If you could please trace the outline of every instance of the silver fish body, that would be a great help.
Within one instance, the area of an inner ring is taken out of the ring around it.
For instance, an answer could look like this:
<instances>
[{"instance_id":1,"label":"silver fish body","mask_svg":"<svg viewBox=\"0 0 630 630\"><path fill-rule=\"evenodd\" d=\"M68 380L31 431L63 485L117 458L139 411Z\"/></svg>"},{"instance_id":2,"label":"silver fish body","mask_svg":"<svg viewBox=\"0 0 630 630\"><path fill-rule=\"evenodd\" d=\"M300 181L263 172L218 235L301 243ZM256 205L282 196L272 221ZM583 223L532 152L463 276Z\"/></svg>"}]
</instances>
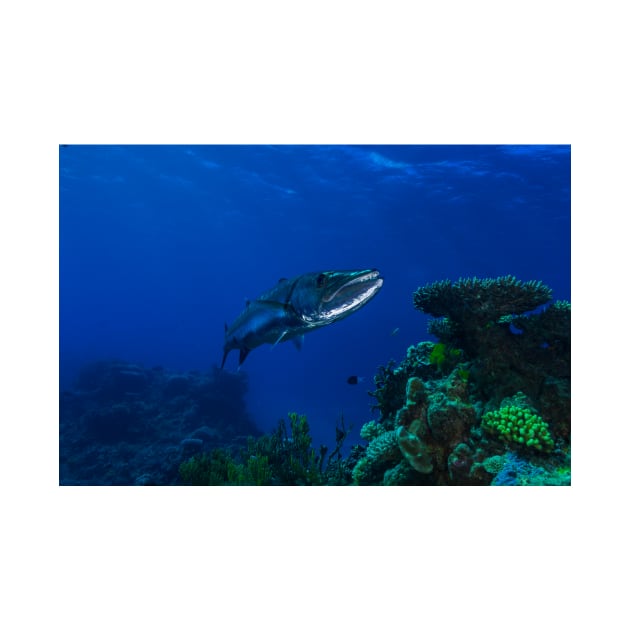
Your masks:
<instances>
[{"instance_id":1,"label":"silver fish body","mask_svg":"<svg viewBox=\"0 0 630 630\"><path fill-rule=\"evenodd\" d=\"M243 362L251 350L265 343L274 344L292 339L299 349L304 334L345 318L362 307L375 296L384 283L378 270L362 270L310 272L290 279L283 279L274 287L248 303L244 310L231 325L225 327L225 341L222 368L230 351L236 349L240 351L239 366Z\"/></svg>"}]
</instances>

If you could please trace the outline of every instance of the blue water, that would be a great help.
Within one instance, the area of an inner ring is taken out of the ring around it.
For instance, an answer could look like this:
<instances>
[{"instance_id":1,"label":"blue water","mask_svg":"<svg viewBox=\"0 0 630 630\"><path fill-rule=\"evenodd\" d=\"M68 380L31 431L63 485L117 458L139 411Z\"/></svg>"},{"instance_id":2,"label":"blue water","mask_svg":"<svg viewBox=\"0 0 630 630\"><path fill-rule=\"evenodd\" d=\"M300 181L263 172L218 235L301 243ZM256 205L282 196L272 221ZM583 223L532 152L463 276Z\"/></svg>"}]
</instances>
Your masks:
<instances>
[{"instance_id":1,"label":"blue water","mask_svg":"<svg viewBox=\"0 0 630 630\"><path fill-rule=\"evenodd\" d=\"M301 352L288 342L254 349L240 369L248 374L247 404L252 417L262 430L272 429L291 410L307 415L315 443L334 444L335 428L341 415L355 428L349 439L358 442L358 428L371 417L369 394L377 366L404 358L407 346L432 338L426 333L427 318L413 308L412 293L418 286L440 280L471 276L490 277L511 274L522 280L540 280L551 288L556 299L570 300L570 146L60 146L60 388L71 387L82 364L111 357L172 370L207 370L221 362L224 322L231 323L250 299L275 285L279 278L318 270L377 268L385 280L380 293L361 310L342 321L307 335ZM233 351L226 362L227 370L237 370L238 354ZM346 383L351 374L366 377L356 385Z\"/></svg>"}]
</instances>

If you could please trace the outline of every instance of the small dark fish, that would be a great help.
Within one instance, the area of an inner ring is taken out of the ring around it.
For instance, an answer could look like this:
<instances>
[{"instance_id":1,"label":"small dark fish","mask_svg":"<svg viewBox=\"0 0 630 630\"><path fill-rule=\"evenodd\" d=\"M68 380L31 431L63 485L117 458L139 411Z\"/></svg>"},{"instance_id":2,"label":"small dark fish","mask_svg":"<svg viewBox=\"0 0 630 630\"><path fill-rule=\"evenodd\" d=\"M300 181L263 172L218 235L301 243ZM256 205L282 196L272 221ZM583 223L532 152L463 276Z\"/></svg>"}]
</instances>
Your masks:
<instances>
[{"instance_id":1,"label":"small dark fish","mask_svg":"<svg viewBox=\"0 0 630 630\"><path fill-rule=\"evenodd\" d=\"M355 385L359 383L364 381L364 377L353 375L349 377L348 376L347 383L351 385Z\"/></svg>"}]
</instances>

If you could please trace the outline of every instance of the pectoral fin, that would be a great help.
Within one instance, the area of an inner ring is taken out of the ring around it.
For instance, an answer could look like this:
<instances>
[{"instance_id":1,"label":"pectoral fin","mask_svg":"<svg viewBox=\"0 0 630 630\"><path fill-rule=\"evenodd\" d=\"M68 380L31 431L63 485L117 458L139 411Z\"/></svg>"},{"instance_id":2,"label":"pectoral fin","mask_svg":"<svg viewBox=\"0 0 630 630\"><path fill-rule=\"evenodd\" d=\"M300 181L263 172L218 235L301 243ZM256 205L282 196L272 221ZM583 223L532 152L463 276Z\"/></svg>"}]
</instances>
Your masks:
<instances>
[{"instance_id":1,"label":"pectoral fin","mask_svg":"<svg viewBox=\"0 0 630 630\"><path fill-rule=\"evenodd\" d=\"M243 348L241 350L240 348L239 361L239 366L242 364L248 355L251 349Z\"/></svg>"},{"instance_id":2,"label":"pectoral fin","mask_svg":"<svg viewBox=\"0 0 630 630\"><path fill-rule=\"evenodd\" d=\"M280 335L276 341L274 343L272 347L274 347L279 343L280 343L288 331L286 330L284 330Z\"/></svg>"}]
</instances>

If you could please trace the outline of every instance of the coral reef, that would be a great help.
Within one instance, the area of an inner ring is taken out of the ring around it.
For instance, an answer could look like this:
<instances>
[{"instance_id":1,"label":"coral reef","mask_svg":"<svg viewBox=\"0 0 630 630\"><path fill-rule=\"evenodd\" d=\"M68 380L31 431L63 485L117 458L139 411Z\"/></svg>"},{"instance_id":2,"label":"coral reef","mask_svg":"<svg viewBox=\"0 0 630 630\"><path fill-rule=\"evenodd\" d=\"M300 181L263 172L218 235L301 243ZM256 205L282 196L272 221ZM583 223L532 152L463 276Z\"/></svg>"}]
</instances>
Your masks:
<instances>
[{"instance_id":1,"label":"coral reef","mask_svg":"<svg viewBox=\"0 0 630 630\"><path fill-rule=\"evenodd\" d=\"M117 360L95 362L85 366L80 372L74 389L62 392L60 398L60 484L121 485L166 485L179 483L178 470L181 462L195 453L206 453L215 448L235 449L245 444L248 436L261 435L249 417L244 398L247 388L246 376L242 373L232 374L216 369L206 373L173 373L159 367L149 368Z\"/></svg>"},{"instance_id":2,"label":"coral reef","mask_svg":"<svg viewBox=\"0 0 630 630\"><path fill-rule=\"evenodd\" d=\"M396 434L394 431L387 431L374 438L367 447L365 454L356 464L352 472L352 478L356 484L376 484L381 482L384 474L388 468L392 467L400 461L401 455Z\"/></svg>"},{"instance_id":3,"label":"coral reef","mask_svg":"<svg viewBox=\"0 0 630 630\"><path fill-rule=\"evenodd\" d=\"M538 281L522 282L511 276L493 279L461 279L457 282L443 281L419 288L413 295L416 308L437 318L429 323L429 331L438 338L436 343L424 342L409 348L406 358L397 366L393 361L377 371L373 395L380 419L365 426L360 435L369 441L365 457L353 474L354 479L363 483L396 483L490 485L500 473L507 475L508 465L515 457L533 467L520 477L530 483L570 483L569 461L570 445L570 306L568 302L556 302L540 308L551 300L551 290ZM400 453L391 448L383 452L379 440L394 431Z\"/></svg>"},{"instance_id":4,"label":"coral reef","mask_svg":"<svg viewBox=\"0 0 630 630\"><path fill-rule=\"evenodd\" d=\"M269 433L261 435L249 417L244 400L248 381L243 373L231 374L215 368L208 373L173 373L158 367L149 369L122 361L103 361L86 366L80 373L76 388L60 395L60 484L313 485L570 485L570 303L551 302L551 290L538 281L521 282L510 275L494 279L461 279L457 282L443 281L418 288L412 297L416 308L437 318L429 322L429 332L438 339L409 347L403 360L379 367L374 378L373 406L379 417L366 421L360 431L361 442L343 450L350 430L341 414L335 430L335 445L329 455L327 446L314 447L306 416L291 412Z\"/></svg>"},{"instance_id":5,"label":"coral reef","mask_svg":"<svg viewBox=\"0 0 630 630\"><path fill-rule=\"evenodd\" d=\"M446 318L450 339L455 347L460 347L470 354L474 347L473 342L477 339L480 332L490 324L497 323L504 316L517 315L531 311L551 300L551 290L540 282L536 281L521 282L512 276L505 276L494 279L461 278L453 284L450 280L437 282L417 289L413 296L414 307L436 318ZM442 337L445 331L441 330Z\"/></svg>"}]
</instances>

